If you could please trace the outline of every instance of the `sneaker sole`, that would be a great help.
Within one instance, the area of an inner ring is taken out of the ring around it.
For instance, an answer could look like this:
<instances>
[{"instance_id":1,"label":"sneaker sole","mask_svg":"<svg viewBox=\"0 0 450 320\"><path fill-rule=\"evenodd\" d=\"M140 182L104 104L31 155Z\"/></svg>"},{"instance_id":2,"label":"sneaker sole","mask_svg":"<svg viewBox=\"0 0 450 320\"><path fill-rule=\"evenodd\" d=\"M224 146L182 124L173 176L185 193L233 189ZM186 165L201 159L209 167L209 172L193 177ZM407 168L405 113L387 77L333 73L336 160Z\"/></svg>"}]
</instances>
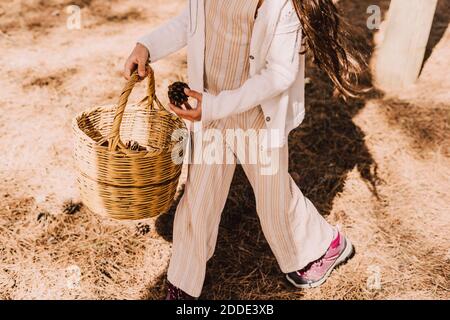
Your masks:
<instances>
[{"instance_id":1,"label":"sneaker sole","mask_svg":"<svg viewBox=\"0 0 450 320\"><path fill-rule=\"evenodd\" d=\"M286 275L286 279L293 285L297 288L302 289L309 289L318 287L324 283L329 277L333 270L340 266L344 264L355 255L355 250L353 245L350 240L346 239L346 246L344 250L341 254L336 260L334 264L330 267L326 273L321 279L311 283L305 284L297 284L294 280L290 278L288 274Z\"/></svg>"}]
</instances>

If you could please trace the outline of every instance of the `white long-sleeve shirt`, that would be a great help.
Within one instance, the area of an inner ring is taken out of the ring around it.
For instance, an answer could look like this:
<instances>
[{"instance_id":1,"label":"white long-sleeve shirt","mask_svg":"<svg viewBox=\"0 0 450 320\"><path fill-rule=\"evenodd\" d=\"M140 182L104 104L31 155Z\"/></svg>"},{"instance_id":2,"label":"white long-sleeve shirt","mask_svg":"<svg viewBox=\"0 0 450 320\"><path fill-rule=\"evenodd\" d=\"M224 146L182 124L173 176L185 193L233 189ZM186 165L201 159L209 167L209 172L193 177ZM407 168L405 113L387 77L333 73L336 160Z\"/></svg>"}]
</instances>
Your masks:
<instances>
[{"instance_id":1,"label":"white long-sleeve shirt","mask_svg":"<svg viewBox=\"0 0 450 320\"><path fill-rule=\"evenodd\" d=\"M244 112L260 104L266 120L267 129L262 145L271 148L281 147L286 143L289 132L300 124L304 118L305 111L304 104L304 81L305 59L301 53L301 25L291 0L265 0L258 12L258 16L255 22L250 47L250 75L247 81L238 89L223 91L219 95L214 95L204 92L204 75L205 21L204 0L190 0L188 5L181 14L150 33L140 38L138 42L146 46L149 50L152 63L159 60L187 45L188 78L191 89L203 92L202 115L202 120L193 124L194 131L201 129L203 123L228 117L232 115Z\"/></svg>"}]
</instances>

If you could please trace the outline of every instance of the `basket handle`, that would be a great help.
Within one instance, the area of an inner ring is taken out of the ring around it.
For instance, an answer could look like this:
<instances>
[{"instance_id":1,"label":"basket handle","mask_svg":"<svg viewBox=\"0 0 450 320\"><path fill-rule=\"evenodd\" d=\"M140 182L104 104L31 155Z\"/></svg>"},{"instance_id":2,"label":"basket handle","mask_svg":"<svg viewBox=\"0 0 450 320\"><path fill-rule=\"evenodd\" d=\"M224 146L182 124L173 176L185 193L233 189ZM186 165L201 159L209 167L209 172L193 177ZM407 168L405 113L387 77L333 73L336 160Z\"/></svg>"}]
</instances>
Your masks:
<instances>
[{"instance_id":1,"label":"basket handle","mask_svg":"<svg viewBox=\"0 0 450 320\"><path fill-rule=\"evenodd\" d=\"M118 147L122 150L126 150L127 148L120 139L120 129L128 99L136 83L142 81L138 74L137 70L133 72L133 73L130 79L123 88L115 114L112 127L110 133L106 138L99 142L100 145L106 141L108 141L108 147L110 151L114 151ZM146 67L148 75L147 98L147 108L150 110L163 110L164 108L159 100L156 95L155 86L155 78L153 69L147 64Z\"/></svg>"}]
</instances>

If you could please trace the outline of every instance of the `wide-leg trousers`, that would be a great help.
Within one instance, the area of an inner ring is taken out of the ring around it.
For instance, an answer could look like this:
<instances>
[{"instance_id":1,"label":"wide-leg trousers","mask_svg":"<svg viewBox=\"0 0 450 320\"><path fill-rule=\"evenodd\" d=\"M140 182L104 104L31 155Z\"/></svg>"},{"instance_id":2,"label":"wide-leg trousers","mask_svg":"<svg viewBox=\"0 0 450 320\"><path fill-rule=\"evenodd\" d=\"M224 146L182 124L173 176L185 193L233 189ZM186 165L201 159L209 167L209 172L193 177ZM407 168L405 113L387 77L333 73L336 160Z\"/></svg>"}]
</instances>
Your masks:
<instances>
[{"instance_id":1,"label":"wide-leg trousers","mask_svg":"<svg viewBox=\"0 0 450 320\"><path fill-rule=\"evenodd\" d=\"M194 156L189 165L187 181L184 194L179 204L175 215L173 235L173 251L168 270L168 281L190 295L196 297L200 296L205 276L207 262L213 255L216 243L221 215L229 192L237 161L241 164L255 194L256 207L264 235L270 246L283 273L289 273L303 268L324 255L333 239L335 230L318 212L314 205L302 193L288 172L288 147L266 150L262 156L255 156L255 150L260 150L256 145L258 131L265 128L264 116L260 107L256 107L246 112L209 123L200 136L194 133L192 153Z\"/></svg>"}]
</instances>

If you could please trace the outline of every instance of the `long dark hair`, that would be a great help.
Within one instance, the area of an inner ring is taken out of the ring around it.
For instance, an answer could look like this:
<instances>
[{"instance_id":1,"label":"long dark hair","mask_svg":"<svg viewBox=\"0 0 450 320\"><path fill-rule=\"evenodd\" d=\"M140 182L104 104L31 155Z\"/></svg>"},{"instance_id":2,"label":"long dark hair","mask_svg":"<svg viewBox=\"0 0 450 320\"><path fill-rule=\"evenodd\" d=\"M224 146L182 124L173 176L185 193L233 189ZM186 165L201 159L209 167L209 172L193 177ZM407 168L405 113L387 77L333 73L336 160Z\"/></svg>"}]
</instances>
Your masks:
<instances>
[{"instance_id":1,"label":"long dark hair","mask_svg":"<svg viewBox=\"0 0 450 320\"><path fill-rule=\"evenodd\" d=\"M312 54L313 59L317 66L325 72L334 84L338 95L344 98L357 96L363 92L367 91L367 88L362 88L359 84L359 79L361 75L367 71L367 57L366 53L354 46L355 40L349 31L348 27L341 18L335 5L332 0L292 0L296 11L301 23L303 31L305 51L309 50Z\"/></svg>"}]
</instances>

